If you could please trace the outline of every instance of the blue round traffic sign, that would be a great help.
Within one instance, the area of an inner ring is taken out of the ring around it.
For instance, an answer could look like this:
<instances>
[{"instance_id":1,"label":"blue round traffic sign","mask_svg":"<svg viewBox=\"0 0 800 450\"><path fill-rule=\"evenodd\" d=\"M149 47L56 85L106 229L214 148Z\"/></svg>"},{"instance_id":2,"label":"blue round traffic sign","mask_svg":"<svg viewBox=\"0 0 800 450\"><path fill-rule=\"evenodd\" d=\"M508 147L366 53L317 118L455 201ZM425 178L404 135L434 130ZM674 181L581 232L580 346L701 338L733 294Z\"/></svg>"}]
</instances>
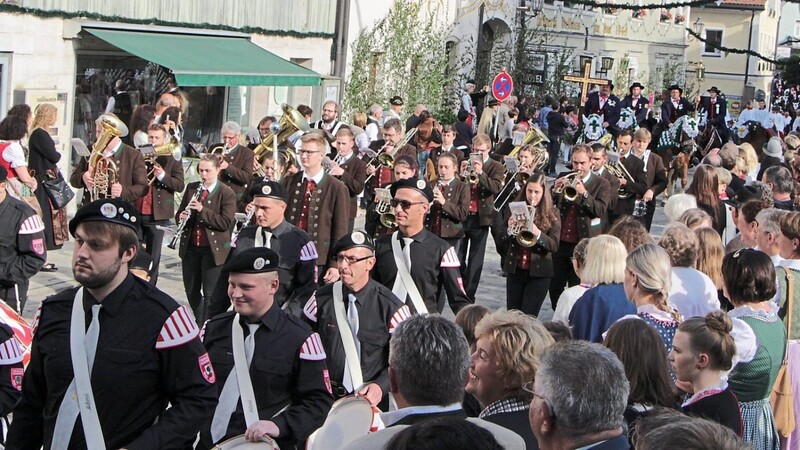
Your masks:
<instances>
[{"instance_id":1,"label":"blue round traffic sign","mask_svg":"<svg viewBox=\"0 0 800 450\"><path fill-rule=\"evenodd\" d=\"M513 80L511 76L506 72L502 71L495 77L492 83L491 87L493 96L499 101L502 101L508 98L511 94L513 90Z\"/></svg>"}]
</instances>

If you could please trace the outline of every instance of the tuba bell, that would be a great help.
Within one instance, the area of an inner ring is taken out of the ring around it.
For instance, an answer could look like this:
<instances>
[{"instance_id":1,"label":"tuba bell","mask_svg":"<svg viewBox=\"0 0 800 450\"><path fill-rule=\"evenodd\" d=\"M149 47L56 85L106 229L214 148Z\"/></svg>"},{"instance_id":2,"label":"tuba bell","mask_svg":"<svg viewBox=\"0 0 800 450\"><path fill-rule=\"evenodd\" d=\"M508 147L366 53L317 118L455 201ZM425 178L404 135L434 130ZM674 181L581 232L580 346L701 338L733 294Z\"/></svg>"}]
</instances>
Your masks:
<instances>
[{"instance_id":1,"label":"tuba bell","mask_svg":"<svg viewBox=\"0 0 800 450\"><path fill-rule=\"evenodd\" d=\"M284 113L279 120L280 129L277 133L277 140L279 146L290 137L299 131L310 131L310 126L303 116L298 111L288 104L282 104L281 108ZM262 139L261 143L254 149L254 154L259 161L263 159L264 155L273 151L273 143L275 135L274 131L269 131Z\"/></svg>"},{"instance_id":2,"label":"tuba bell","mask_svg":"<svg viewBox=\"0 0 800 450\"><path fill-rule=\"evenodd\" d=\"M538 126L534 125L526 132L522 142L517 146L512 149L508 156L515 156L519 153L521 149L527 145L538 146L542 143L550 143L549 139L541 130Z\"/></svg>"},{"instance_id":3,"label":"tuba bell","mask_svg":"<svg viewBox=\"0 0 800 450\"><path fill-rule=\"evenodd\" d=\"M119 169L113 159L104 156L104 152L109 143L116 137L123 137L128 135L128 128L115 114L107 113L100 116L97 120L102 129L92 149L88 162L88 170L92 173L93 185L90 192L90 197L92 201L110 197L110 187L118 182L118 171Z\"/></svg>"}]
</instances>

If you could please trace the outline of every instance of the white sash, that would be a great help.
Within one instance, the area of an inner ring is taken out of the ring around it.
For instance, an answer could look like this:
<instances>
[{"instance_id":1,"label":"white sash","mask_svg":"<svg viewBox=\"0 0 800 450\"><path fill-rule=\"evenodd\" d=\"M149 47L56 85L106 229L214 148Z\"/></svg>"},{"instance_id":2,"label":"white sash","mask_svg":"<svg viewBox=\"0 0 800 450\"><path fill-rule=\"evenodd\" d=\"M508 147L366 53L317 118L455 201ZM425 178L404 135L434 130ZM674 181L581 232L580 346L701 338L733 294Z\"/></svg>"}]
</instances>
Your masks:
<instances>
[{"instance_id":1,"label":"white sash","mask_svg":"<svg viewBox=\"0 0 800 450\"><path fill-rule=\"evenodd\" d=\"M234 316L232 327L232 346L234 361L234 367L237 379L237 383L239 388L239 394L242 403L246 426L248 427L259 420L258 409L256 402L252 383L249 372L249 366L246 359L242 327L239 321L240 317L238 313ZM255 347L255 336L253 336L253 341Z\"/></svg>"},{"instance_id":2,"label":"white sash","mask_svg":"<svg viewBox=\"0 0 800 450\"><path fill-rule=\"evenodd\" d=\"M347 363L347 369L351 378L354 392L358 392L363 384L363 376L360 363L360 356L357 351L353 334L346 317L343 300L342 281L336 281L333 286L333 296L334 308L337 324L345 352L345 359Z\"/></svg>"},{"instance_id":3,"label":"white sash","mask_svg":"<svg viewBox=\"0 0 800 450\"><path fill-rule=\"evenodd\" d=\"M76 293L72 308L70 330L70 347L72 367L75 377L67 389L56 420L51 448L56 449L64 449L68 447L75 421L79 413L84 432L87 448L105 450L105 443L100 424L92 389L85 345L86 331L85 313L83 307L84 288L80 287Z\"/></svg>"},{"instance_id":4,"label":"white sash","mask_svg":"<svg viewBox=\"0 0 800 450\"><path fill-rule=\"evenodd\" d=\"M405 287L415 309L418 314L427 314L428 312L420 293L412 278L408 268L404 260L402 251L399 240L399 231L395 231L392 236L391 241L393 254L397 268L397 275L401 280ZM402 301L405 303L405 299L399 299Z\"/></svg>"}]
</instances>

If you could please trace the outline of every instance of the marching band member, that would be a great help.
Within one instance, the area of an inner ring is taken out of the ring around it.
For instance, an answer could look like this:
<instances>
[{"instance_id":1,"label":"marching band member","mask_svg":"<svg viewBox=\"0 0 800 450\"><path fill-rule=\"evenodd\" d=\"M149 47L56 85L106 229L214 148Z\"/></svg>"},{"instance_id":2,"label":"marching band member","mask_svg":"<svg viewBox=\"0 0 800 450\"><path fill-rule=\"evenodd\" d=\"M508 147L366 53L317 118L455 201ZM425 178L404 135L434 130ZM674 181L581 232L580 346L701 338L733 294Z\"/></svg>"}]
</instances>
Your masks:
<instances>
[{"instance_id":1,"label":"marching band member","mask_svg":"<svg viewBox=\"0 0 800 450\"><path fill-rule=\"evenodd\" d=\"M298 151L303 170L284 179L283 183L288 192L287 204L291 207L286 210L286 220L309 234L318 251L317 264L321 283L331 283L339 279L331 246L347 233L349 213L349 200L348 189L342 182L326 173L322 166L327 142L321 134L313 132L302 136L298 142Z\"/></svg>"},{"instance_id":2,"label":"marching band member","mask_svg":"<svg viewBox=\"0 0 800 450\"><path fill-rule=\"evenodd\" d=\"M123 143L119 137L113 137L102 151L104 157L112 159L117 168L117 182L109 185L106 195L116 198L121 198L129 202L133 202L145 195L148 190L147 170L141 152ZM91 202L91 190L94 185L94 169L88 167L88 160L84 157L74 169L70 177L70 184L76 188L84 188L83 199L84 204ZM96 136L101 135L104 131L101 123L107 116L110 120L119 121L117 117L112 114L103 114L96 121Z\"/></svg>"},{"instance_id":3,"label":"marching band member","mask_svg":"<svg viewBox=\"0 0 800 450\"><path fill-rule=\"evenodd\" d=\"M414 135L413 142L416 148L418 161L420 168L420 178L427 179L428 162L431 152L440 150L442 143L441 135L438 129L438 125L433 117L427 110L423 110L419 115L416 134ZM407 126L407 130L411 129Z\"/></svg>"},{"instance_id":4,"label":"marching band member","mask_svg":"<svg viewBox=\"0 0 800 450\"><path fill-rule=\"evenodd\" d=\"M145 196L137 200L135 204L141 214L142 222L143 242L147 251L153 259L153 267L149 273L151 282L154 286L157 284L164 231L158 227L168 226L175 214L175 192L182 192L185 186L183 168L181 163L172 156L160 156L155 159L152 169L153 183ZM148 141L151 146L158 147L167 144L167 132L163 125L153 124L148 129Z\"/></svg>"},{"instance_id":5,"label":"marching band member","mask_svg":"<svg viewBox=\"0 0 800 450\"><path fill-rule=\"evenodd\" d=\"M260 442L263 436L271 436L282 449L303 448L305 439L322 424L333 402L325 362L326 356L317 333L312 332L302 320L283 311L276 302L274 297L280 285L278 271L280 261L277 253L268 248L258 247L244 250L225 265L225 272L230 274L227 281L227 291L234 310L212 318L206 325L203 341L219 378L217 383L219 399L210 422L206 421L200 434L199 449L208 449L225 439L243 434L248 442Z\"/></svg>"},{"instance_id":6,"label":"marching band member","mask_svg":"<svg viewBox=\"0 0 800 450\"><path fill-rule=\"evenodd\" d=\"M364 190L364 197L368 202L365 224L365 230L372 236L378 236L377 231L379 224L379 216L374 210L374 188L384 188L395 181L393 170L382 165L376 165L367 164L366 172L369 179L366 183ZM417 157L416 148L408 143L398 149L394 148L403 138L401 122L397 119L393 118L387 120L383 126L383 140L374 141L369 148L376 152L383 151L394 156L395 162L401 155L408 155L416 161ZM418 162L413 165L418 167Z\"/></svg>"},{"instance_id":7,"label":"marching band member","mask_svg":"<svg viewBox=\"0 0 800 450\"><path fill-rule=\"evenodd\" d=\"M442 153L439 157L438 171L439 175L438 180L429 182L431 186L434 199L432 203L430 212L426 218L426 228L434 234L444 240L458 251L461 240L464 236L464 222L468 216L470 201L470 189L468 185L456 178L457 158L454 153Z\"/></svg>"},{"instance_id":8,"label":"marching band member","mask_svg":"<svg viewBox=\"0 0 800 450\"><path fill-rule=\"evenodd\" d=\"M252 247L264 247L273 249L280 258L277 270L279 277L279 286L274 298L280 307L290 313L299 317L303 306L313 294L317 286L317 252L316 247L306 232L286 221L284 217L288 199L288 193L283 185L274 181L264 181L252 185L250 189L254 209L252 225L245 226L231 244L231 251L226 261L234 260L237 255ZM230 306L225 282L227 275L223 270L220 280L215 287L209 308L209 317L225 312Z\"/></svg>"},{"instance_id":9,"label":"marching band member","mask_svg":"<svg viewBox=\"0 0 800 450\"><path fill-rule=\"evenodd\" d=\"M259 122L255 131L252 136L248 132L248 138L249 142L248 146L251 150L255 150L256 148L269 133L270 131L270 126L278 120L273 116L264 116Z\"/></svg>"},{"instance_id":10,"label":"marching band member","mask_svg":"<svg viewBox=\"0 0 800 450\"><path fill-rule=\"evenodd\" d=\"M411 315L409 308L394 295L391 290L369 277L375 265L375 248L372 239L364 231L355 231L343 237L337 244L335 250L341 281L321 287L305 306L304 313L307 320L320 336L326 354L333 394L336 399L352 394L366 398L371 404L387 411L389 386L388 371L389 341L397 326ZM358 367L351 367L349 361L358 362Z\"/></svg>"},{"instance_id":11,"label":"marching band member","mask_svg":"<svg viewBox=\"0 0 800 450\"><path fill-rule=\"evenodd\" d=\"M642 96L643 85L638 82L634 82L629 88L629 95L625 96L620 103L620 109L629 108L633 110L638 125L643 127L646 122L648 112L650 108L649 100L646 97Z\"/></svg>"},{"instance_id":12,"label":"marching band member","mask_svg":"<svg viewBox=\"0 0 800 450\"><path fill-rule=\"evenodd\" d=\"M240 143L241 133L241 127L235 122L230 121L223 124L221 128L221 134L223 142L222 160L219 175L220 179L225 185L233 190L236 196L237 206L237 211L241 212L244 211L246 204L243 200L244 193L247 192L251 177L254 171L254 152Z\"/></svg>"},{"instance_id":13,"label":"marching band member","mask_svg":"<svg viewBox=\"0 0 800 450\"><path fill-rule=\"evenodd\" d=\"M502 189L505 176L505 167L488 156L491 150L491 143L489 136L479 134L473 140L473 153L476 157L462 163L462 172L467 171L477 177L478 183L470 183L470 201L468 217L464 223L464 231L465 235L458 250L459 258L462 263L462 274L466 287L465 292L469 298L474 298L479 284L484 260L486 243L490 227L494 219L494 197Z\"/></svg>"},{"instance_id":14,"label":"marching band member","mask_svg":"<svg viewBox=\"0 0 800 450\"><path fill-rule=\"evenodd\" d=\"M373 273L373 278L389 288L415 313L442 312L444 305L438 305L437 293L439 282L443 282L451 309L456 313L463 307L472 303L464 291L460 273L460 263L455 249L440 238L424 229L424 221L433 200L433 190L423 180L405 179L393 183L391 187L392 205L398 225L398 230L392 234L380 237L376 242L376 269Z\"/></svg>"},{"instance_id":15,"label":"marching band member","mask_svg":"<svg viewBox=\"0 0 800 450\"><path fill-rule=\"evenodd\" d=\"M199 329L191 319L189 311L162 291L129 273L129 263L137 256L139 221L135 208L120 198L97 200L80 208L68 227L75 239L72 262L73 274L79 285L44 299L34 321L31 358L23 379L21 399L14 409L6 447L17 449L96 449L100 448L121 449L186 448L187 442L192 442L213 408L215 371L198 337Z\"/></svg>"},{"instance_id":16,"label":"marching band member","mask_svg":"<svg viewBox=\"0 0 800 450\"><path fill-rule=\"evenodd\" d=\"M203 155L198 164L198 172L202 181L190 183L184 193L176 220L177 224L185 221L185 231L180 238L179 255L182 261L182 276L187 299L193 311L198 325L204 323L208 306L223 263L226 259L230 250L230 236L236 210L236 195L231 188L221 183L218 179L220 171L220 158L215 155Z\"/></svg>"},{"instance_id":17,"label":"marching band member","mask_svg":"<svg viewBox=\"0 0 800 450\"><path fill-rule=\"evenodd\" d=\"M612 193L608 183L604 178L593 174L590 161L591 147L583 144L573 146L571 158L574 172L560 174L554 185L554 192L558 194L556 204L560 212L561 226L558 249L553 255L553 266L554 274L550 284L549 292L553 310L561 293L566 285L571 286L578 284L580 280L575 273L571 260L574 248L582 238L593 237L600 233L607 218L607 213Z\"/></svg>"},{"instance_id":18,"label":"marching band member","mask_svg":"<svg viewBox=\"0 0 800 450\"><path fill-rule=\"evenodd\" d=\"M647 189L647 182L646 175L644 171L644 162L639 157L635 157L632 153L632 149L633 133L629 130L621 130L616 140L620 161L624 166L633 179L632 181L627 178L618 178L621 191L628 197L626 198L618 198L614 207L609 211L609 223L612 224L619 218L625 215L633 216L634 212L636 200L642 197L645 193Z\"/></svg>"},{"instance_id":19,"label":"marching band member","mask_svg":"<svg viewBox=\"0 0 800 450\"><path fill-rule=\"evenodd\" d=\"M316 129L323 130L328 141L332 143L335 139L335 137L341 127L346 125L337 120L340 110L340 108L337 102L330 100L323 103L322 115L321 120L310 124L310 127Z\"/></svg>"},{"instance_id":20,"label":"marching band member","mask_svg":"<svg viewBox=\"0 0 800 450\"><path fill-rule=\"evenodd\" d=\"M457 147L454 144L456 133L455 128L451 125L447 125L442 128L441 136L442 142L441 146L437 146L432 148L426 164L427 168L425 178L430 181L435 180L439 176L436 170L438 167L438 159L441 154L446 153L451 153L456 157L457 163L456 167L460 167L460 163L465 159L465 152L469 149L465 146Z\"/></svg>"},{"instance_id":21,"label":"marching band member","mask_svg":"<svg viewBox=\"0 0 800 450\"><path fill-rule=\"evenodd\" d=\"M652 152L648 149L651 139L651 135L649 131L645 129L639 129L634 133L633 152L635 156L643 160L647 189L641 198L646 204L646 215L639 218L645 226L649 232L651 227L656 205L655 198L665 190L667 185L667 171L663 161L660 156Z\"/></svg>"},{"instance_id":22,"label":"marching band member","mask_svg":"<svg viewBox=\"0 0 800 450\"><path fill-rule=\"evenodd\" d=\"M535 170L516 199L525 202L534 219L510 216L508 222L509 228L521 227L529 232L534 241L533 246L523 246L517 238L518 234L507 236L508 253L505 259L504 271L508 274L506 279L507 297L507 310L516 309L530 315L537 316L548 290L554 272L552 254L558 250L561 231L561 222L558 212L555 208L547 184L547 177L541 170Z\"/></svg>"},{"instance_id":23,"label":"marching band member","mask_svg":"<svg viewBox=\"0 0 800 450\"><path fill-rule=\"evenodd\" d=\"M584 110L588 114L597 114L603 117L603 128L614 135L618 132L617 123L619 119L620 101L612 92L614 86L610 79L605 85L601 85L599 91L592 92L588 94Z\"/></svg>"},{"instance_id":24,"label":"marching band member","mask_svg":"<svg viewBox=\"0 0 800 450\"><path fill-rule=\"evenodd\" d=\"M395 158L394 167L392 170L393 178L398 181L408 179L418 179L418 163L416 158L408 155L402 155ZM374 201L370 209L367 209L367 215L373 214L377 223L374 227L374 239L392 233L397 230L397 226L388 227L380 220L380 216L374 211L378 204ZM391 186L388 184L387 189Z\"/></svg>"},{"instance_id":25,"label":"marching band member","mask_svg":"<svg viewBox=\"0 0 800 450\"><path fill-rule=\"evenodd\" d=\"M346 127L339 130L336 134L336 143L337 153L334 159L334 166L330 169L329 174L343 183L347 187L350 199L349 202L349 209L348 232L353 231L354 223L358 209L357 207L358 195L363 191L366 178L366 163L354 155L354 139L353 132Z\"/></svg>"},{"instance_id":26,"label":"marching band member","mask_svg":"<svg viewBox=\"0 0 800 450\"><path fill-rule=\"evenodd\" d=\"M592 151L590 158L593 172L607 181L612 194L611 198L606 208L609 213L615 208L618 198L617 194L620 186L620 181L604 167L608 162L608 151L605 145L599 143L595 143L591 145ZM606 221L602 230L605 232L610 228L610 221Z\"/></svg>"}]
</instances>

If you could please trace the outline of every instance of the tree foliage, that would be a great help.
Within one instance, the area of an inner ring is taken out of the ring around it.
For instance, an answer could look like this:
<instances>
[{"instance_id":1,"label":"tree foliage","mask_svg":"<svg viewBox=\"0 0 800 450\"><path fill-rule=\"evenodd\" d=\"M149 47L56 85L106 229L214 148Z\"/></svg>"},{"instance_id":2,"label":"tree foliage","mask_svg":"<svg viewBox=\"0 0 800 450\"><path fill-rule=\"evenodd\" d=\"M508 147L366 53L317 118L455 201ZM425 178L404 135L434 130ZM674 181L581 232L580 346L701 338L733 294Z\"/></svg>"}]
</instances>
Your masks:
<instances>
[{"instance_id":1,"label":"tree foliage","mask_svg":"<svg viewBox=\"0 0 800 450\"><path fill-rule=\"evenodd\" d=\"M795 85L800 84L800 56L793 56L789 58L784 58L779 61L782 65L782 69L780 73L781 78L790 85Z\"/></svg>"}]
</instances>

